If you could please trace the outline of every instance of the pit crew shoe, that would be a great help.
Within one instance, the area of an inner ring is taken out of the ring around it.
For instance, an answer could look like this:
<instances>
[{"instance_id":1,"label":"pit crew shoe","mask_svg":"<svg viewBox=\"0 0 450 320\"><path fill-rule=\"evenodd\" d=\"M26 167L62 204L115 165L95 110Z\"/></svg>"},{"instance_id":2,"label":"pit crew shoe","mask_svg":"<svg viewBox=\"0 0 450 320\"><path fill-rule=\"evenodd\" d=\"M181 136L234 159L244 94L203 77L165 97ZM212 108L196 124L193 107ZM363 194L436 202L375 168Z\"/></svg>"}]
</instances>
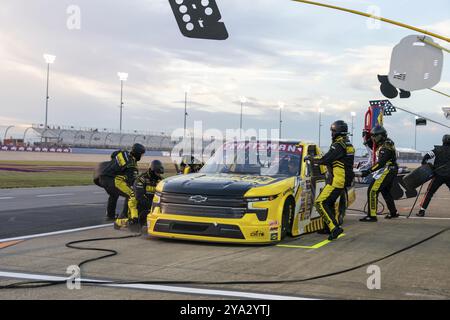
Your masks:
<instances>
[{"instance_id":1,"label":"pit crew shoe","mask_svg":"<svg viewBox=\"0 0 450 320\"><path fill-rule=\"evenodd\" d=\"M344 230L342 228L338 227L336 227L330 234L328 238L329 242L330 241L337 239L339 235L343 233Z\"/></svg>"},{"instance_id":2,"label":"pit crew shoe","mask_svg":"<svg viewBox=\"0 0 450 320\"><path fill-rule=\"evenodd\" d=\"M400 216L397 212L393 214L391 213L387 214L385 217L385 219L391 219L398 218Z\"/></svg>"},{"instance_id":3,"label":"pit crew shoe","mask_svg":"<svg viewBox=\"0 0 450 320\"><path fill-rule=\"evenodd\" d=\"M128 219L116 219L114 223L114 229L118 230L123 229L127 227L128 227Z\"/></svg>"},{"instance_id":4,"label":"pit crew shoe","mask_svg":"<svg viewBox=\"0 0 450 320\"><path fill-rule=\"evenodd\" d=\"M376 222L378 221L377 217L376 217L367 216L359 220L361 222Z\"/></svg>"},{"instance_id":5,"label":"pit crew shoe","mask_svg":"<svg viewBox=\"0 0 450 320\"><path fill-rule=\"evenodd\" d=\"M420 209L418 213L415 215L419 217L424 217L425 215L425 210L424 209Z\"/></svg>"},{"instance_id":6,"label":"pit crew shoe","mask_svg":"<svg viewBox=\"0 0 450 320\"><path fill-rule=\"evenodd\" d=\"M132 232L138 233L141 232L141 228L142 226L139 222L137 218L133 219L128 220L128 224L127 225L129 230Z\"/></svg>"}]
</instances>

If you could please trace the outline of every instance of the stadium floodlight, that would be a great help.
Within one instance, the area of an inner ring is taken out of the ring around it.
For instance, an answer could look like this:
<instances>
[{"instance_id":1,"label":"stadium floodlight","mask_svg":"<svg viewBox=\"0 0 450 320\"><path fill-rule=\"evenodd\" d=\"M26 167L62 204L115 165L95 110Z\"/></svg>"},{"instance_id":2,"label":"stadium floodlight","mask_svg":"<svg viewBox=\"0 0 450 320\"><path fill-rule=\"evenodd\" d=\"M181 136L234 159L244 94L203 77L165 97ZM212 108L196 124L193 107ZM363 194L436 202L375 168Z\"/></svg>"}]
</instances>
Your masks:
<instances>
[{"instance_id":1,"label":"stadium floodlight","mask_svg":"<svg viewBox=\"0 0 450 320\"><path fill-rule=\"evenodd\" d=\"M351 141L353 145L354 128L354 119L356 116L356 112L352 112L350 113L351 115Z\"/></svg>"},{"instance_id":2,"label":"stadium floodlight","mask_svg":"<svg viewBox=\"0 0 450 320\"><path fill-rule=\"evenodd\" d=\"M44 54L43 56L47 64L53 64L55 62L56 56L54 55L48 54Z\"/></svg>"},{"instance_id":3,"label":"stadium floodlight","mask_svg":"<svg viewBox=\"0 0 450 320\"><path fill-rule=\"evenodd\" d=\"M241 96L240 99L240 103L241 107L240 112L240 132L242 132L243 126L242 127L243 119L243 107L246 102L247 102L247 98L245 96Z\"/></svg>"},{"instance_id":4,"label":"stadium floodlight","mask_svg":"<svg viewBox=\"0 0 450 320\"><path fill-rule=\"evenodd\" d=\"M43 128L47 129L48 125L48 113L49 93L49 89L50 69L50 65L54 63L57 56L49 54L44 54L43 56L45 61L47 64L47 77L46 92L46 96L45 101L46 99L45 116L45 127ZM47 142L47 139L45 139L45 142Z\"/></svg>"},{"instance_id":5,"label":"stadium floodlight","mask_svg":"<svg viewBox=\"0 0 450 320\"><path fill-rule=\"evenodd\" d=\"M189 93L191 89L191 86L186 84L187 85L183 85L182 87L184 92L188 92Z\"/></svg>"},{"instance_id":6,"label":"stadium floodlight","mask_svg":"<svg viewBox=\"0 0 450 320\"><path fill-rule=\"evenodd\" d=\"M120 133L122 133L123 107L124 109L123 96L123 83L128 80L128 73L122 72L118 72L117 74L121 83L121 87L120 102Z\"/></svg>"},{"instance_id":7,"label":"stadium floodlight","mask_svg":"<svg viewBox=\"0 0 450 320\"><path fill-rule=\"evenodd\" d=\"M281 131L282 133L282 111L284 108L285 104L283 102L279 101L278 103L279 111L279 137L280 141L282 137Z\"/></svg>"},{"instance_id":8,"label":"stadium floodlight","mask_svg":"<svg viewBox=\"0 0 450 320\"><path fill-rule=\"evenodd\" d=\"M185 106L184 111L184 131L183 138L184 140L186 136L187 124L187 115L188 117L187 109L188 93L190 92L191 88L191 86L186 84L182 86L185 94L184 105Z\"/></svg>"},{"instance_id":9,"label":"stadium floodlight","mask_svg":"<svg viewBox=\"0 0 450 320\"><path fill-rule=\"evenodd\" d=\"M319 108L318 110L319 116L319 126L318 131L319 129L319 134L318 145L320 149L321 143L321 135L322 119L322 112L323 114L325 110L323 108Z\"/></svg>"},{"instance_id":10,"label":"stadium floodlight","mask_svg":"<svg viewBox=\"0 0 450 320\"><path fill-rule=\"evenodd\" d=\"M129 77L128 73L120 72L117 73L117 74L121 82L122 81L127 81L128 79L128 75Z\"/></svg>"}]
</instances>

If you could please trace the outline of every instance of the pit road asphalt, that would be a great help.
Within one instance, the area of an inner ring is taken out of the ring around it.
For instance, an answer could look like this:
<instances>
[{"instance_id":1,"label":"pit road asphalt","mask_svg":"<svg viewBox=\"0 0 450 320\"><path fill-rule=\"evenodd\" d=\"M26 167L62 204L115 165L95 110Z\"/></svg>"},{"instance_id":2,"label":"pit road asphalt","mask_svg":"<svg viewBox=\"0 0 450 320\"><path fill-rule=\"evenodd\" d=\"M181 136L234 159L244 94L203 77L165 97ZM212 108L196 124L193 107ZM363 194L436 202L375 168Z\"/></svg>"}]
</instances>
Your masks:
<instances>
[{"instance_id":1,"label":"pit road asphalt","mask_svg":"<svg viewBox=\"0 0 450 320\"><path fill-rule=\"evenodd\" d=\"M37 188L21 189L0 189L0 218L2 222L0 225L0 239L34 234L51 232L69 229L93 226L107 223L111 223L105 219L106 213L107 194L100 188L96 186L81 186L79 187ZM117 210L121 210L124 201L119 200Z\"/></svg>"}]
</instances>

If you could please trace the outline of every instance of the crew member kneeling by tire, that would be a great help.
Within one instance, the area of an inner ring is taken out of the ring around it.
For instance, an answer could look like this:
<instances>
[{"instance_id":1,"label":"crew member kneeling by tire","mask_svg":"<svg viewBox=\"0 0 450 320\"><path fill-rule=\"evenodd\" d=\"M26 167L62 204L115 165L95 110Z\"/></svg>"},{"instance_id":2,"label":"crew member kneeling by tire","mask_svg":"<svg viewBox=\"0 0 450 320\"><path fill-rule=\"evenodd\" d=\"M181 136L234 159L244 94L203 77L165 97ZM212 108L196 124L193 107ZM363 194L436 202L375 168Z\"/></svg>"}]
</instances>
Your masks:
<instances>
[{"instance_id":1,"label":"crew member kneeling by tire","mask_svg":"<svg viewBox=\"0 0 450 320\"><path fill-rule=\"evenodd\" d=\"M394 182L394 178L397 176L398 170L398 166L396 158L396 154L395 145L393 141L387 137L387 131L381 126L375 126L371 132L372 139L377 147L377 154L378 162L370 168L361 172L363 178L374 172L374 179L370 185L367 192L368 202L368 215L360 220L362 222L377 222L378 196L381 191L390 213L384 218L390 219L399 217L394 200L390 192Z\"/></svg>"},{"instance_id":2,"label":"crew member kneeling by tire","mask_svg":"<svg viewBox=\"0 0 450 320\"><path fill-rule=\"evenodd\" d=\"M433 178L428 186L427 191L421 203L421 208L416 215L420 217L424 217L429 204L433 196L438 189L445 183L450 190L450 135L446 134L448 135L444 135L442 140L443 144L442 146L437 146L431 151L427 153L424 157L422 161L422 165L434 160L433 168L435 170Z\"/></svg>"},{"instance_id":3,"label":"crew member kneeling by tire","mask_svg":"<svg viewBox=\"0 0 450 320\"><path fill-rule=\"evenodd\" d=\"M137 201L132 186L138 174L138 170L137 163L145 152L145 147L140 144L134 144L130 153L129 151L122 150L116 153L114 158L110 161L109 165L105 167L100 177L100 183L105 189L109 195L108 204L108 216L115 215L115 210L117 199L120 196L125 197L128 204L128 211L127 215L121 215L115 220L114 227L119 228L127 226L130 224L137 224L138 218Z\"/></svg>"},{"instance_id":4,"label":"crew member kneeling by tire","mask_svg":"<svg viewBox=\"0 0 450 320\"><path fill-rule=\"evenodd\" d=\"M162 180L162 174L164 174L164 167L161 161L155 160L151 162L148 171L141 175L135 180L133 188L136 196L137 201L137 205L139 216L139 225L145 225L147 216L150 212L157 184Z\"/></svg>"},{"instance_id":5,"label":"crew member kneeling by tire","mask_svg":"<svg viewBox=\"0 0 450 320\"><path fill-rule=\"evenodd\" d=\"M354 178L353 167L355 150L348 138L348 126L344 121L338 120L332 124L330 129L332 134L332 144L329 150L325 155L314 157L312 160L314 165L326 165L328 168L328 176L327 183L315 202L315 207L322 217L330 232L328 240L335 240L343 231L336 219L336 208L335 203L344 191L345 187L350 186Z\"/></svg>"}]
</instances>

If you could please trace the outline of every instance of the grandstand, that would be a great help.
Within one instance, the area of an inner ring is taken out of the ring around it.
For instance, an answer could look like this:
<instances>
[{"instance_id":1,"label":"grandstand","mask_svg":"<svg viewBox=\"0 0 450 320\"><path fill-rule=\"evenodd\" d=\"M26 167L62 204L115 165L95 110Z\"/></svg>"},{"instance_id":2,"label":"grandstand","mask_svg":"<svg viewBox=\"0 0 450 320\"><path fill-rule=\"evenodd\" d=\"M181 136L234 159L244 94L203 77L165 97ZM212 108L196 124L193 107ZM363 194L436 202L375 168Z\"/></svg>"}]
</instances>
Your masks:
<instances>
[{"instance_id":1,"label":"grandstand","mask_svg":"<svg viewBox=\"0 0 450 320\"><path fill-rule=\"evenodd\" d=\"M171 136L162 132L142 132L138 131L128 132L114 130L103 128L104 129L94 128L76 128L72 126L47 126L47 129L42 125L33 124L31 127L42 140L51 145L60 145L69 146L75 148L103 148L107 149L122 148L137 143L141 143L149 150L168 151L172 150L175 145L178 141L172 141Z\"/></svg>"}]
</instances>

